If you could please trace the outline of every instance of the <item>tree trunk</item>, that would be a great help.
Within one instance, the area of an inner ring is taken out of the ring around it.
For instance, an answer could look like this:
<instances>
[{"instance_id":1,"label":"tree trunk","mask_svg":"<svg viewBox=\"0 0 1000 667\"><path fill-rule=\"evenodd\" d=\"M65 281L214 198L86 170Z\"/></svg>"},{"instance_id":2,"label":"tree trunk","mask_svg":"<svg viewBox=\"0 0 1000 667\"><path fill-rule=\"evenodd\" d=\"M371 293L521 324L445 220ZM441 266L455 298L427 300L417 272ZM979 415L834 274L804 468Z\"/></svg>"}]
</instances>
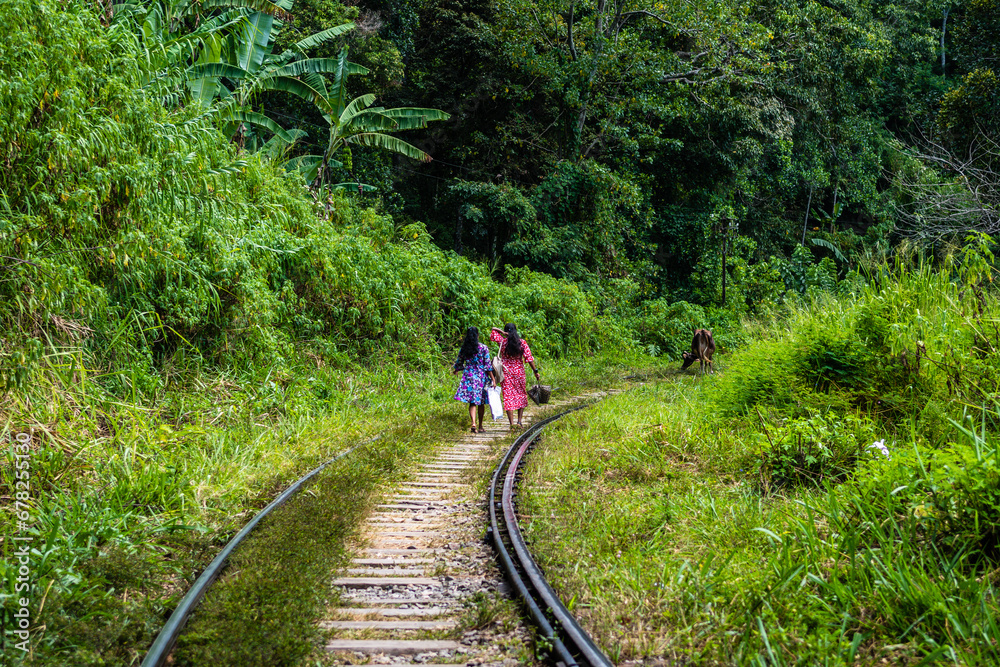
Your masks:
<instances>
[{"instance_id":1,"label":"tree trunk","mask_svg":"<svg viewBox=\"0 0 1000 667\"><path fill-rule=\"evenodd\" d=\"M831 219L831 225L830 232L833 233L835 232L835 226L838 218L837 211L837 204L839 189L839 185L835 188L833 200L833 205Z\"/></svg>"},{"instance_id":2,"label":"tree trunk","mask_svg":"<svg viewBox=\"0 0 1000 667\"><path fill-rule=\"evenodd\" d=\"M727 268L726 261L728 246L728 229L729 221L726 219L726 226L723 227L723 238L722 261L722 306L725 307L726 303L726 286Z\"/></svg>"}]
</instances>

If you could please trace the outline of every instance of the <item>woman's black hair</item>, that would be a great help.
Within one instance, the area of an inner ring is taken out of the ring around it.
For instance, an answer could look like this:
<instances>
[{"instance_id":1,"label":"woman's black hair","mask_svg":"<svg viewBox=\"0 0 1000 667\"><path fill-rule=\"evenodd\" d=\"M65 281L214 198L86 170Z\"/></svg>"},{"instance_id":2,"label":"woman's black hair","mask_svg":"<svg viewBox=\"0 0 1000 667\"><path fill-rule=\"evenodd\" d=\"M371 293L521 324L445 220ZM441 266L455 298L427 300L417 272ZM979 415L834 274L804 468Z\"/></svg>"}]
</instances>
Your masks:
<instances>
[{"instance_id":1,"label":"woman's black hair","mask_svg":"<svg viewBox=\"0 0 1000 667\"><path fill-rule=\"evenodd\" d=\"M520 338L518 335L516 327L513 323L508 323L504 325L504 329L507 333L506 342L503 348L504 356L510 358L520 358L523 354L523 349Z\"/></svg>"},{"instance_id":2,"label":"woman's black hair","mask_svg":"<svg viewBox=\"0 0 1000 667\"><path fill-rule=\"evenodd\" d=\"M463 361L472 359L478 351L479 343L479 332L477 327L469 327L467 331L459 353L459 360Z\"/></svg>"}]
</instances>

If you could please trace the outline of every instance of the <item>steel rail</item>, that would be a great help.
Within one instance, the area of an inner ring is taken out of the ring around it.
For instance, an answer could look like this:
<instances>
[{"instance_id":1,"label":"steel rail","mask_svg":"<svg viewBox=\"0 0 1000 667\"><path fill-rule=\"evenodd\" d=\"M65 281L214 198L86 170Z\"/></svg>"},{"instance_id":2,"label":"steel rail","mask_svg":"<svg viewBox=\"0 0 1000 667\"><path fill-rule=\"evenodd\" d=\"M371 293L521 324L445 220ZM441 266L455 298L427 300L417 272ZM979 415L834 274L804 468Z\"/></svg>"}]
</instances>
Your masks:
<instances>
[{"instance_id":1,"label":"steel rail","mask_svg":"<svg viewBox=\"0 0 1000 667\"><path fill-rule=\"evenodd\" d=\"M489 533L502 568L526 606L529 614L551 646L555 662L566 667L614 667L612 663L593 641L563 604L532 557L521 532L513 505L515 485L525 454L548 424L570 413L588 406L588 403L538 422L517 438L502 458L493 475L489 491L490 521ZM500 500L496 500L500 490Z\"/></svg>"},{"instance_id":2,"label":"steel rail","mask_svg":"<svg viewBox=\"0 0 1000 667\"><path fill-rule=\"evenodd\" d=\"M217 578L224 568L231 553L250 533L264 517L280 506L299 490L307 482L329 465L343 458L357 449L382 437L376 436L357 444L326 461L299 479L263 509L236 534L201 574L176 607L148 651L140 667L161 667L170 653L186 621L204 595L207 589Z\"/></svg>"}]
</instances>

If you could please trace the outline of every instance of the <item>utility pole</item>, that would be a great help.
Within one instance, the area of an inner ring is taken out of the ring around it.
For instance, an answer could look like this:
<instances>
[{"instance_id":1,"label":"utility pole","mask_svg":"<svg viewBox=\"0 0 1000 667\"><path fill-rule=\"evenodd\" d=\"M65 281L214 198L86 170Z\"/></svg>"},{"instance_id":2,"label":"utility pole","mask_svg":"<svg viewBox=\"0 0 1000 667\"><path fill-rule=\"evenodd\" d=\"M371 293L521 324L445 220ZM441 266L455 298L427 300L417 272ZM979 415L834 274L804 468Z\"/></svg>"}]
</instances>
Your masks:
<instances>
[{"instance_id":1,"label":"utility pole","mask_svg":"<svg viewBox=\"0 0 1000 667\"><path fill-rule=\"evenodd\" d=\"M945 6L943 10L943 16L941 34L940 39L941 59L942 76L946 77L946 46L945 42L946 36L946 28L949 11L949 7Z\"/></svg>"},{"instance_id":2,"label":"utility pole","mask_svg":"<svg viewBox=\"0 0 1000 667\"><path fill-rule=\"evenodd\" d=\"M720 220L721 229L723 237L722 258L722 305L725 306L726 302L727 263L728 239L728 234L732 221L726 214Z\"/></svg>"}]
</instances>

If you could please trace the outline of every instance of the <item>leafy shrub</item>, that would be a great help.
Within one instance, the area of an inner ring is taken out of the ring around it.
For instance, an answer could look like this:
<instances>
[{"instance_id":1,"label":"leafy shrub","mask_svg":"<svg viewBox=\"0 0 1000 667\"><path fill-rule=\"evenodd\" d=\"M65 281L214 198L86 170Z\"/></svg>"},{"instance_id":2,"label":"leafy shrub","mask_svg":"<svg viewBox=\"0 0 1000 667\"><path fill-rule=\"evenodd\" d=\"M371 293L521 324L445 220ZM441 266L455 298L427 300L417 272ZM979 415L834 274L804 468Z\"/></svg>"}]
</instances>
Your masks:
<instances>
[{"instance_id":1,"label":"leafy shrub","mask_svg":"<svg viewBox=\"0 0 1000 667\"><path fill-rule=\"evenodd\" d=\"M754 313L772 306L784 297L785 285L778 267L779 261L772 258L767 261L752 262L748 259L756 250L756 243L747 237L736 237L732 243L732 255L727 262L730 280L729 287L730 293L727 297L727 306L738 313L748 311Z\"/></svg>"},{"instance_id":2,"label":"leafy shrub","mask_svg":"<svg viewBox=\"0 0 1000 667\"><path fill-rule=\"evenodd\" d=\"M848 391L862 390L869 386L871 371L878 361L868 347L859 343L854 331L825 327L820 322L796 332L798 343L791 359L792 371L815 391L827 392L835 388Z\"/></svg>"},{"instance_id":3,"label":"leafy shrub","mask_svg":"<svg viewBox=\"0 0 1000 667\"><path fill-rule=\"evenodd\" d=\"M791 258L786 260L776 260L776 265L785 283L787 290L805 296L809 291L822 291L831 292L836 289L837 281L837 267L833 259L826 257L816 262L813 253L803 245L798 245L793 252Z\"/></svg>"},{"instance_id":4,"label":"leafy shrub","mask_svg":"<svg viewBox=\"0 0 1000 667\"><path fill-rule=\"evenodd\" d=\"M731 417L743 415L760 405L784 407L794 403L795 396L802 383L792 374L788 372L788 365L782 361L791 356L793 349L791 341L775 337L768 340L758 340L746 347L734 352L725 373L715 379L715 410L725 416Z\"/></svg>"},{"instance_id":5,"label":"leafy shrub","mask_svg":"<svg viewBox=\"0 0 1000 667\"><path fill-rule=\"evenodd\" d=\"M929 450L917 445L908 450L893 454L893 459L859 484L862 492L872 498L886 497L890 492L899 504L887 509L895 510L900 521L914 521L923 533L947 551L954 552L971 548L975 553L992 558L1000 557L1000 450L993 441L995 437L983 431L976 433L952 421L962 438L941 449Z\"/></svg>"},{"instance_id":6,"label":"leafy shrub","mask_svg":"<svg viewBox=\"0 0 1000 667\"><path fill-rule=\"evenodd\" d=\"M690 349L693 329L706 327L708 319L703 308L685 301L672 302L662 298L644 302L641 306L640 314L631 321L631 326L638 335L641 343L645 346L655 346L657 352L678 360L683 351Z\"/></svg>"},{"instance_id":7,"label":"leafy shrub","mask_svg":"<svg viewBox=\"0 0 1000 667\"><path fill-rule=\"evenodd\" d=\"M752 471L755 483L765 492L771 488L842 481L865 455L865 451L875 439L875 425L871 420L848 413L840 416L828 413L812 415L804 418L785 419L779 427L773 430L764 425L764 433L754 433L755 450L752 459L745 467Z\"/></svg>"},{"instance_id":8,"label":"leafy shrub","mask_svg":"<svg viewBox=\"0 0 1000 667\"><path fill-rule=\"evenodd\" d=\"M524 268L517 268L507 266L507 281L511 288L511 299L503 306L504 316L510 321L526 320L531 328L519 326L519 330L532 331L532 340L538 340L554 353L564 354L572 350L587 353L599 347L614 349L618 347L616 338L603 332L598 336L599 326L594 308L581 288L568 282Z\"/></svg>"}]
</instances>

